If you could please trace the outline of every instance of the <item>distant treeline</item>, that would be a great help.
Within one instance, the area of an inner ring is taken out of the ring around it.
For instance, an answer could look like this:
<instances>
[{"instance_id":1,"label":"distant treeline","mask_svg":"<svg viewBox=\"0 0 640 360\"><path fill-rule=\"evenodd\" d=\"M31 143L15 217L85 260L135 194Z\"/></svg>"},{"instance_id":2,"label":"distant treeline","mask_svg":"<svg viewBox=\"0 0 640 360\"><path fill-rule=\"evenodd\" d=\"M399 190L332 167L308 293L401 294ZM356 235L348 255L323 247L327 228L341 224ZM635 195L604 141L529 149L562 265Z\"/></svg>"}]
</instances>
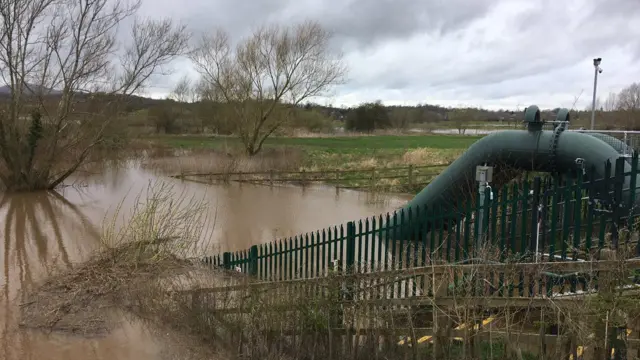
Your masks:
<instances>
[{"instance_id":1,"label":"distant treeline","mask_svg":"<svg viewBox=\"0 0 640 360\"><path fill-rule=\"evenodd\" d=\"M444 127L457 129L462 133L469 127L489 126L499 124L516 126L523 121L525 108L492 110L477 108L450 108L429 104L420 104L413 106L385 105L381 100L352 107L335 107L308 102L297 106L281 104L281 108L287 111L279 111L275 116L287 117L286 125L277 129L276 134L286 134L297 129L313 132L331 132L341 129L348 131L367 132L385 129L407 130L415 128L426 130L436 127ZM208 100L179 101L171 98L157 99L128 95L124 101L115 95L98 94L77 94L78 99L75 105L75 113L91 112L95 108L103 108L104 103L119 104L111 109L110 117L117 114L127 119L128 125L136 127L146 127L150 132L167 133L202 133L233 134L237 127L235 114L225 104ZM617 129L640 130L640 85L634 83L620 92L608 94L606 101L597 100L596 124L598 129ZM589 127L592 109L571 109L572 126ZM554 120L557 109L545 109L543 113L543 119ZM51 94L51 106L57 105L57 94ZM7 94L0 92L0 102L9 98Z\"/></svg>"}]
</instances>

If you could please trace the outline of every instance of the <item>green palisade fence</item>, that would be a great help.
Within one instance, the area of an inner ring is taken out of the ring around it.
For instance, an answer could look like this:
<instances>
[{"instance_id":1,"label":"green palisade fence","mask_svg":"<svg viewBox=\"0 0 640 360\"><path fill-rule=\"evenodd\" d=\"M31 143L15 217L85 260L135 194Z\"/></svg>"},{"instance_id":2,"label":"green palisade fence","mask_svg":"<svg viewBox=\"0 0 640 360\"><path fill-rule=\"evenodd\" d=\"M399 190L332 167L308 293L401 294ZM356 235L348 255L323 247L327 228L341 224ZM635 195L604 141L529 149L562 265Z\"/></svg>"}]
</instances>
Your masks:
<instances>
[{"instance_id":1,"label":"green palisade fence","mask_svg":"<svg viewBox=\"0 0 640 360\"><path fill-rule=\"evenodd\" d=\"M620 238L618 229L634 230L635 208L638 168L638 154L630 158L622 157L616 160L616 173L612 173L613 164L607 163L604 177L593 180L594 168L576 172L575 180L552 177L548 179L538 178L487 190L482 224L475 221L481 207L478 200L455 203L448 207L421 207L397 211L263 244L254 245L249 249L210 256L203 260L209 265L244 272L265 281L278 281L324 277L335 271L351 273L407 269L435 264L464 263L478 256L486 257L475 244L488 244L494 259L517 262L583 260L595 251L608 246L618 246L620 240L630 241L630 236ZM425 279L414 279L400 284L394 292L410 293L410 288ZM630 162L631 171L624 172L624 162ZM475 239L478 233L483 233L482 239ZM635 250L640 256L640 246Z\"/></svg>"}]
</instances>

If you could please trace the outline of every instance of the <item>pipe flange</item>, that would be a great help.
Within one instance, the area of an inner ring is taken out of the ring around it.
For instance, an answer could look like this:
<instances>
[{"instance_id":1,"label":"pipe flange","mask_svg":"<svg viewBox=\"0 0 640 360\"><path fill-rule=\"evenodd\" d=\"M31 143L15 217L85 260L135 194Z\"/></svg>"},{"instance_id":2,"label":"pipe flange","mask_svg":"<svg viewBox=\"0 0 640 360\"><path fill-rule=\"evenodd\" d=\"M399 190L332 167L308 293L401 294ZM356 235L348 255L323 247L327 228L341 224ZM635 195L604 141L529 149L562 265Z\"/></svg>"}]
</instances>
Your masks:
<instances>
[{"instance_id":1,"label":"pipe flange","mask_svg":"<svg viewBox=\"0 0 640 360\"><path fill-rule=\"evenodd\" d=\"M557 172L557 167L556 156L559 140L560 134L564 131L566 126L566 122L562 122L557 126L555 127L550 143L549 166L552 174Z\"/></svg>"}]
</instances>

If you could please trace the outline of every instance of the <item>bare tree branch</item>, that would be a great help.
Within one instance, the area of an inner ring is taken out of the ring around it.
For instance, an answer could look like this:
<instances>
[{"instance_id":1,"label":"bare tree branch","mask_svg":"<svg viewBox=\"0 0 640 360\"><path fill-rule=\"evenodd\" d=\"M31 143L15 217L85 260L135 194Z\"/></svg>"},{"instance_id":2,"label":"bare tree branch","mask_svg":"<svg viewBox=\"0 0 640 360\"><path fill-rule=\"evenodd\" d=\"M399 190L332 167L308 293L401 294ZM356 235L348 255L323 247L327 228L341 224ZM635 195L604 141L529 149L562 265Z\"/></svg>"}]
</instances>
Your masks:
<instances>
[{"instance_id":1,"label":"bare tree branch","mask_svg":"<svg viewBox=\"0 0 640 360\"><path fill-rule=\"evenodd\" d=\"M189 36L184 26L175 26L171 20L136 19L131 27L130 44L123 47L117 40L117 30L123 21L135 15L141 4L140 0L0 0L0 75L11 91L8 107L0 118L0 169L5 172L0 180L8 190L29 190L55 187L69 176L89 158L94 148L101 143L107 123L120 115L114 102L141 90L154 74L167 72L162 68L187 50ZM81 106L92 108L89 112L78 111ZM96 97L95 91L100 91L102 95Z\"/></svg>"},{"instance_id":2,"label":"bare tree branch","mask_svg":"<svg viewBox=\"0 0 640 360\"><path fill-rule=\"evenodd\" d=\"M170 98L179 102L192 102L196 100L198 96L198 91L192 83L191 79L187 76L183 76L177 83L169 96Z\"/></svg>"}]
</instances>

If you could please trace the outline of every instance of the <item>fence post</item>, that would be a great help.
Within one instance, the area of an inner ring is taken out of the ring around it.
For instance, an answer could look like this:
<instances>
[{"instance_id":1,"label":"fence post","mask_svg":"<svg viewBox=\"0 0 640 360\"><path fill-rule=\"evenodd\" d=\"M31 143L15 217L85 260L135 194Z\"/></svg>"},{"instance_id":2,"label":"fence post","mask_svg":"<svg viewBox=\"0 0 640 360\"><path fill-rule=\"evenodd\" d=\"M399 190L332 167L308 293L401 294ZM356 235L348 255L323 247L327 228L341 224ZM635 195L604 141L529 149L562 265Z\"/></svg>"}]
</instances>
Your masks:
<instances>
[{"instance_id":1,"label":"fence post","mask_svg":"<svg viewBox=\"0 0 640 360\"><path fill-rule=\"evenodd\" d=\"M541 189L541 179L537 175L534 179L533 188L533 193L531 207L531 229L530 236L529 251L534 254L534 258L537 263L538 257L538 252L543 249L539 249L540 237L542 236L539 225L540 217L540 212L542 211L540 191Z\"/></svg>"},{"instance_id":2,"label":"fence post","mask_svg":"<svg viewBox=\"0 0 640 360\"><path fill-rule=\"evenodd\" d=\"M355 267L355 259L356 237L355 231L356 227L354 222L350 220L347 224L346 252L346 269L345 269L348 274L353 274Z\"/></svg>"},{"instance_id":3,"label":"fence post","mask_svg":"<svg viewBox=\"0 0 640 360\"><path fill-rule=\"evenodd\" d=\"M620 212L625 211L622 198L623 198L623 189L625 180L624 169L626 162L624 157L620 157L616 159L615 168L614 182L613 195L613 207L612 226L613 230L612 237L612 244L615 250L618 250L620 217L624 214Z\"/></svg>"},{"instance_id":4,"label":"fence post","mask_svg":"<svg viewBox=\"0 0 640 360\"><path fill-rule=\"evenodd\" d=\"M258 274L258 247L257 245L253 245L250 249L249 256L249 271L250 275L255 276L259 275Z\"/></svg>"},{"instance_id":5,"label":"fence post","mask_svg":"<svg viewBox=\"0 0 640 360\"><path fill-rule=\"evenodd\" d=\"M231 253L229 252L224 252L223 255L223 268L227 270L231 269Z\"/></svg>"},{"instance_id":6,"label":"fence post","mask_svg":"<svg viewBox=\"0 0 640 360\"><path fill-rule=\"evenodd\" d=\"M408 183L410 187L412 187L414 182L413 177L413 165L409 165L408 172Z\"/></svg>"},{"instance_id":7,"label":"fence post","mask_svg":"<svg viewBox=\"0 0 640 360\"><path fill-rule=\"evenodd\" d=\"M354 221L347 222L346 251L346 271L347 277L345 286L346 288L346 292L345 296L346 300L353 300L354 279L348 278L355 273L355 259L356 237L356 227Z\"/></svg>"}]
</instances>

